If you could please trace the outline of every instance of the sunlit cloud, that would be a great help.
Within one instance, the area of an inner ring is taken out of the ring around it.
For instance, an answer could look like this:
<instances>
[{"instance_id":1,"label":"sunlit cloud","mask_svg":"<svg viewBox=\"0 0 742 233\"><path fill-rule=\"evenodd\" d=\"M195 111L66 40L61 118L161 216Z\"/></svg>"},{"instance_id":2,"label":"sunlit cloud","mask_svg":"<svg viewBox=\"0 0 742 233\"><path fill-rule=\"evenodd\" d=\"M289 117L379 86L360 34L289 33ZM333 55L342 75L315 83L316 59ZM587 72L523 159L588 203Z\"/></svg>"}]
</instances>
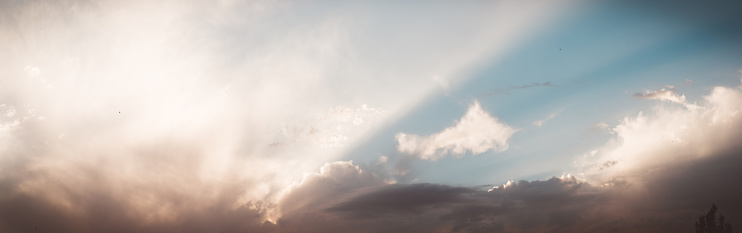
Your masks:
<instances>
[{"instance_id":1,"label":"sunlit cloud","mask_svg":"<svg viewBox=\"0 0 742 233\"><path fill-rule=\"evenodd\" d=\"M451 127L445 129L441 132L426 136L421 136L413 134L402 133L398 133L395 137L398 143L397 147L398 151L414 155L425 160L438 160L450 154L460 157L469 150L474 155L480 154L490 150L497 152L501 152L507 150L509 146L508 140L518 130L510 126L500 122L483 109L476 100L469 108L464 116Z\"/></svg>"},{"instance_id":2,"label":"sunlit cloud","mask_svg":"<svg viewBox=\"0 0 742 233\"><path fill-rule=\"evenodd\" d=\"M704 101L694 106L695 111L689 108L674 108L670 106L657 106L649 113L641 112L635 116L626 117L610 131L616 136L615 140L610 142L594 157L589 160L595 163L589 167L590 174L603 179L611 179L618 175L622 176L628 174L650 170L654 167L707 157L727 150L737 145L734 139L739 137L740 132L736 130L742 123L739 112L742 106L742 89L738 87L717 86L709 94L703 97ZM642 98L646 98L685 104L685 96L676 94L673 89L664 89L659 91L649 92L642 94Z\"/></svg>"},{"instance_id":3,"label":"sunlit cloud","mask_svg":"<svg viewBox=\"0 0 742 233\"><path fill-rule=\"evenodd\" d=\"M688 103L687 104L685 95L677 95L675 86L670 85L666 85L667 89L663 88L663 89L653 91L651 90L646 90L641 93L637 93L633 95L636 98L651 100L657 100L675 103L680 104L684 106L690 110L695 110L699 108L697 105Z\"/></svg>"}]
</instances>

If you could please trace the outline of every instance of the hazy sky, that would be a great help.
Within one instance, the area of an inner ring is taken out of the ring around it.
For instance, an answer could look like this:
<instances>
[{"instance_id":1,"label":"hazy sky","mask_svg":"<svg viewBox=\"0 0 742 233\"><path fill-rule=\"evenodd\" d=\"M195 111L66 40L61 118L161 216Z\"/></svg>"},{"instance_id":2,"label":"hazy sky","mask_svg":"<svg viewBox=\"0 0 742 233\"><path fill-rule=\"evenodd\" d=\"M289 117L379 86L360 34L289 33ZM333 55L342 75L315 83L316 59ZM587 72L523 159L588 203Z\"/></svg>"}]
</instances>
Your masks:
<instances>
[{"instance_id":1,"label":"hazy sky","mask_svg":"<svg viewBox=\"0 0 742 233\"><path fill-rule=\"evenodd\" d=\"M280 1L264 0L172 1L0 0L0 232L671 232L693 232L693 223L715 203L730 223L742 228L742 138L742 4L726 1L402 1Z\"/></svg>"}]
</instances>

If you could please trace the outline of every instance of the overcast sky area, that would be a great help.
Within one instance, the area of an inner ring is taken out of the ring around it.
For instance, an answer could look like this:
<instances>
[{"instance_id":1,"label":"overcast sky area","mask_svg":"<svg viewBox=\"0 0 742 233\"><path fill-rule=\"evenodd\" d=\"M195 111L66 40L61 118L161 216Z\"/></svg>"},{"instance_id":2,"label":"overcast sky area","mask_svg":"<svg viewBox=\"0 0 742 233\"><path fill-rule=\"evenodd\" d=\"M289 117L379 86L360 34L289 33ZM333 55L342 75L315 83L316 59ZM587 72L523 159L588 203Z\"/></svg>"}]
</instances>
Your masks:
<instances>
[{"instance_id":1,"label":"overcast sky area","mask_svg":"<svg viewBox=\"0 0 742 233\"><path fill-rule=\"evenodd\" d=\"M742 230L742 53L742 4L732 1L599 1L577 0L541 1L306 1L254 0L181 1L109 0L0 0L0 232L694 232L694 224L714 203L730 224Z\"/></svg>"}]
</instances>

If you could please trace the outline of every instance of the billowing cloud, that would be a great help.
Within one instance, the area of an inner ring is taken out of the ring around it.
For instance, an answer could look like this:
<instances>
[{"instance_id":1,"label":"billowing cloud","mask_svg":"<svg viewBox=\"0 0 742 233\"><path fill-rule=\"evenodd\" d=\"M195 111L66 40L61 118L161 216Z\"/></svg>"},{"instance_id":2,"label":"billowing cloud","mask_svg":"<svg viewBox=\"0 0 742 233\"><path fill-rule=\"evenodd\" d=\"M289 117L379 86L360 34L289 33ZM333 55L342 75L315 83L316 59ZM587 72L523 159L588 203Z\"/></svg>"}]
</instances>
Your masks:
<instances>
[{"instance_id":1,"label":"billowing cloud","mask_svg":"<svg viewBox=\"0 0 742 233\"><path fill-rule=\"evenodd\" d=\"M625 174L633 174L632 170L641 171L646 171L665 164L696 159L711 156L738 145L737 140L742 134L738 129L742 126L742 97L742 89L738 87L726 87L721 86L713 88L709 95L703 97L704 101L695 106L696 110L658 106L650 113L639 112L636 116L624 118L612 131L616 139L610 142L594 157L588 160L594 164L588 173L603 177L612 177L612 173ZM669 89L661 92L645 95L649 98L666 101L669 95L680 98ZM600 167L607 161L616 161L616 165L607 170ZM684 97L677 100L684 101Z\"/></svg>"},{"instance_id":2,"label":"billowing cloud","mask_svg":"<svg viewBox=\"0 0 742 233\"><path fill-rule=\"evenodd\" d=\"M277 224L285 230L299 228L305 232L342 232L352 229L356 232L660 232L691 231L695 220L710 207L710 200L714 198L728 220L741 217L735 195L742 191L738 188L727 189L728 193L707 191L723 188L723 184L707 181L730 175L742 175L728 162L739 162L739 156L734 157L720 156L718 161L704 160L689 170L679 170L646 178L643 184L624 182L614 182L609 185L593 185L568 175L541 181L526 181L510 182L487 191L486 187L461 187L430 183L381 185L336 192L321 192L324 201L314 202L311 207L285 215ZM317 188L327 186L320 183L308 184ZM686 165L668 168L687 169ZM693 174L697 172L706 172L701 175Z\"/></svg>"},{"instance_id":3,"label":"billowing cloud","mask_svg":"<svg viewBox=\"0 0 742 233\"><path fill-rule=\"evenodd\" d=\"M301 181L286 190L287 193L281 198L279 209L283 214L288 214L298 209L317 208L316 204L323 204L334 199L335 196L355 191L362 188L371 187L384 184L383 179L378 175L370 171L362 169L351 161L337 161L339 162L328 163L322 166L319 173L307 173Z\"/></svg>"},{"instance_id":4,"label":"billowing cloud","mask_svg":"<svg viewBox=\"0 0 742 233\"><path fill-rule=\"evenodd\" d=\"M440 132L427 136L421 136L413 134L399 133L395 136L398 143L397 151L415 155L424 160L437 160L444 157L450 153L457 156L461 156L468 151L475 155L483 153L489 150L496 152L501 152L508 149L509 145L508 140L518 130L501 122L483 109L476 100L469 108L465 115L451 127L447 128Z\"/></svg>"}]
</instances>

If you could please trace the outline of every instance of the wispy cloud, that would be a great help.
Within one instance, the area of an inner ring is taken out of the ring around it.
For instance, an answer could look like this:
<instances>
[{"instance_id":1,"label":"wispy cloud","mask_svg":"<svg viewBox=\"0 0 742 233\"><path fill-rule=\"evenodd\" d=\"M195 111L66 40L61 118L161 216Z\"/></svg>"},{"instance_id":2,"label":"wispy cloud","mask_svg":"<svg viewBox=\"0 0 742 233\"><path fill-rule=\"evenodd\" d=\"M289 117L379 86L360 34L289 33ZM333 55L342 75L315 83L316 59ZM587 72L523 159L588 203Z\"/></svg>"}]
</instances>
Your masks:
<instances>
[{"instance_id":1,"label":"wispy cloud","mask_svg":"<svg viewBox=\"0 0 742 233\"><path fill-rule=\"evenodd\" d=\"M512 86L505 88L498 88L491 91L483 94L477 95L477 97L486 97L494 95L502 94L506 94L514 90L533 88L542 87L558 87L557 85L553 84L550 82L545 82L541 83L536 83L528 84L517 86Z\"/></svg>"},{"instance_id":2,"label":"wispy cloud","mask_svg":"<svg viewBox=\"0 0 742 233\"><path fill-rule=\"evenodd\" d=\"M671 85L666 85L667 89L663 88L659 90L646 90L640 93L636 93L633 95L635 98L651 100L657 100L664 101L681 104L690 110L695 110L699 107L694 104L687 103L685 95L678 95L675 87Z\"/></svg>"},{"instance_id":3,"label":"wispy cloud","mask_svg":"<svg viewBox=\"0 0 742 233\"><path fill-rule=\"evenodd\" d=\"M546 122L556 117L562 113L563 109L558 110L550 114L545 118L541 120L535 121L532 124L535 126L539 127L543 126Z\"/></svg>"},{"instance_id":4,"label":"wispy cloud","mask_svg":"<svg viewBox=\"0 0 742 233\"><path fill-rule=\"evenodd\" d=\"M444 91L448 91L450 89L450 85L449 81L444 78L443 78L439 76L434 76L433 78L434 82L440 86Z\"/></svg>"}]
</instances>

